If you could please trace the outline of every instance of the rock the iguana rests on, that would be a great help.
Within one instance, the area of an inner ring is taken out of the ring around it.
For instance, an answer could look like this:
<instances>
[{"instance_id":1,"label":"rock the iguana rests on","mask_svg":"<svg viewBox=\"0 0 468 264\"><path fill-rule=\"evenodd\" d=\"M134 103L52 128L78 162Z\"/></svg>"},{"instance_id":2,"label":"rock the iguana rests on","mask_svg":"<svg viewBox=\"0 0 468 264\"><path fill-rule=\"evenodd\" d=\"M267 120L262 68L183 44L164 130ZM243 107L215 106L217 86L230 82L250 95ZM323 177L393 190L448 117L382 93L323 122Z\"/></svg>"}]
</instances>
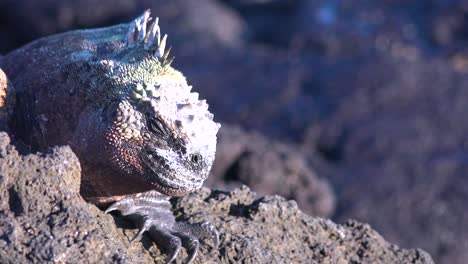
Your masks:
<instances>
[{"instance_id":1,"label":"rock the iguana rests on","mask_svg":"<svg viewBox=\"0 0 468 264\"><path fill-rule=\"evenodd\" d=\"M151 243L150 237L143 237L143 243L130 244L129 239L138 231L124 228L129 225L118 217L111 217L85 201L79 194L80 182L80 165L78 159L68 146L53 147L45 153L19 155L6 133L0 132L0 263L123 263L158 263L165 260L158 247L147 248ZM368 225L351 220L341 224L336 224L328 220L307 215L300 210L295 202L276 196L259 197L245 186L228 192L205 188L174 200L172 209L177 217L194 221L208 220L220 229L220 242L219 250L197 256L196 262L221 264L244 263L269 264L273 263L336 264L358 263L363 264L434 264L429 254L419 249L404 249L388 242ZM186 256L182 251L177 258L178 263L183 263ZM209 252L210 247L201 247L201 252Z\"/></svg>"},{"instance_id":2,"label":"rock the iguana rests on","mask_svg":"<svg viewBox=\"0 0 468 264\"><path fill-rule=\"evenodd\" d=\"M218 244L218 232L208 221L195 224L174 221L169 200L170 196L181 196L199 189L208 175L214 160L216 144L216 135L220 125L215 123L205 101L199 100L197 92L193 94L183 75L171 67L170 48L166 49L167 35L162 36L157 20L150 17L151 12L147 11L131 23L98 29L72 31L37 40L1 58L0 65L16 89L16 103L9 125L15 133L15 138L24 142L34 150L44 151L51 146L69 144L78 156L83 169L81 193L87 200L100 205L113 203L105 212L117 210L132 220L140 229L135 239L147 231L154 241L168 252L167 263L172 262L183 246L188 252L187 263L193 262L199 247L199 239L209 238Z\"/></svg>"}]
</instances>

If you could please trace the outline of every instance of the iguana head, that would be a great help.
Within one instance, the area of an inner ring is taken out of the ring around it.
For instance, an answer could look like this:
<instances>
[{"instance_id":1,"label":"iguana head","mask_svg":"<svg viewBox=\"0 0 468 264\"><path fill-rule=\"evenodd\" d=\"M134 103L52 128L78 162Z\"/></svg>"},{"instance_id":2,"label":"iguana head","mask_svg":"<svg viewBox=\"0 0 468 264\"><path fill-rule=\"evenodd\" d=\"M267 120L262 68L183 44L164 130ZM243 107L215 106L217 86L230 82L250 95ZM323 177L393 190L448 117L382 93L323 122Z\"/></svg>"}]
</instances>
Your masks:
<instances>
[{"instance_id":1,"label":"iguana head","mask_svg":"<svg viewBox=\"0 0 468 264\"><path fill-rule=\"evenodd\" d=\"M94 62L94 71L104 73L105 77L99 77L93 83L101 88L91 89L89 96L96 96L96 91L104 92L103 87L111 87L109 100L101 101L103 113L98 122L104 123L104 138L106 143L103 148L95 151L103 151L111 164L121 172L147 181L158 191L168 195L181 195L199 188L207 177L214 161L216 146L216 135L220 125L214 122L205 100L199 100L197 93L191 92L192 87L188 85L184 76L170 66L172 60L168 56L170 51L165 49L167 36L161 38L157 19L150 24L149 10L132 22L126 35L124 47L118 52Z\"/></svg>"}]
</instances>

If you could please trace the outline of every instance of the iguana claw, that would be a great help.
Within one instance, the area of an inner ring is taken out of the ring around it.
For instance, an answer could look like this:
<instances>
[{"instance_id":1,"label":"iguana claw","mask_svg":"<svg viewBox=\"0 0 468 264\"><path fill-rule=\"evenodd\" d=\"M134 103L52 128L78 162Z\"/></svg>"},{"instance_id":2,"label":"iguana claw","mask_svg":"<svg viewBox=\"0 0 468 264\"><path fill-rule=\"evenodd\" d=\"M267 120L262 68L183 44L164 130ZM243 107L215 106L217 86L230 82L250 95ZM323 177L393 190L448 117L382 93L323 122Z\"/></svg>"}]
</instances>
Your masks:
<instances>
[{"instance_id":1,"label":"iguana claw","mask_svg":"<svg viewBox=\"0 0 468 264\"><path fill-rule=\"evenodd\" d=\"M112 204L105 212L119 211L124 216L128 217L139 229L138 233L133 237L132 242L142 237L143 233L147 232L157 245L165 249L167 253L166 263L170 263L175 260L182 247L186 249L188 256L185 263L192 263L198 253L200 244L199 239L211 239L216 249L219 244L219 234L215 227L210 223L206 221L193 224L185 222L176 222L171 210L171 205L169 201L169 197L154 191L147 192L128 196Z\"/></svg>"}]
</instances>

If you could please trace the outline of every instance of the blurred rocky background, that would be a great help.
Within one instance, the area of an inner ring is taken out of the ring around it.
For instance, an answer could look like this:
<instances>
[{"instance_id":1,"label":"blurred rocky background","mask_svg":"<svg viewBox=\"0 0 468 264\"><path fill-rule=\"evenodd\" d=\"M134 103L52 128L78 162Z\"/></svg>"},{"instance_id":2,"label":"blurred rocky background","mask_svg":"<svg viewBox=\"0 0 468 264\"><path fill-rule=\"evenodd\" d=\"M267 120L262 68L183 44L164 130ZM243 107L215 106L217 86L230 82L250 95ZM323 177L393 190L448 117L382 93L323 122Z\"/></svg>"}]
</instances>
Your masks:
<instances>
[{"instance_id":1,"label":"blurred rocky background","mask_svg":"<svg viewBox=\"0 0 468 264\"><path fill-rule=\"evenodd\" d=\"M217 120L225 124L220 133L219 154L208 185L229 190L245 183L260 194L276 193L297 201L301 209L313 215L329 217L340 224L351 218L368 223L390 241L404 247L419 247L429 252L437 263L467 263L468 257L468 123L468 1L456 0L227 0L173 0L169 1L117 0L0 0L0 54L4 54L38 37L73 29L103 26L129 21L149 7L159 17L163 31L168 33L175 58L174 66L184 72L191 84L208 100Z\"/></svg>"}]
</instances>

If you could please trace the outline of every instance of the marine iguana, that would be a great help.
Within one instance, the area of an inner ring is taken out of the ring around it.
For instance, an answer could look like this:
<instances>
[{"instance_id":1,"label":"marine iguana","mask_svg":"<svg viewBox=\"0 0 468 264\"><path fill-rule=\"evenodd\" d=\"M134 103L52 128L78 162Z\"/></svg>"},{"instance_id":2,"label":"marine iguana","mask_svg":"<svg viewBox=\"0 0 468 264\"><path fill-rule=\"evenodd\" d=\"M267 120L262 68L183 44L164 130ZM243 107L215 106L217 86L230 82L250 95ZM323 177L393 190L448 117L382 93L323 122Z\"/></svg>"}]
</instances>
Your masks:
<instances>
[{"instance_id":1,"label":"marine iguana","mask_svg":"<svg viewBox=\"0 0 468 264\"><path fill-rule=\"evenodd\" d=\"M214 122L205 100L198 100L198 93L192 92L183 74L171 67L170 48L166 49L167 35L161 36L158 18L152 19L149 10L130 23L104 28L72 31L39 39L0 58L0 65L15 88L15 104L9 125L16 138L31 146L32 150L41 151L55 145L69 144L80 159L83 171L80 192L85 199L98 205L111 204L105 212L117 211L131 219L140 229L133 240L141 237L146 231L156 243L167 250L167 263L173 262L182 246L188 253L187 263L191 263L196 257L199 247L199 239L211 238L218 245L218 231L208 222L192 224L185 222L177 222L171 211L170 197L184 195L200 188L208 175L215 157L216 145L216 135L220 125Z\"/></svg>"}]
</instances>

